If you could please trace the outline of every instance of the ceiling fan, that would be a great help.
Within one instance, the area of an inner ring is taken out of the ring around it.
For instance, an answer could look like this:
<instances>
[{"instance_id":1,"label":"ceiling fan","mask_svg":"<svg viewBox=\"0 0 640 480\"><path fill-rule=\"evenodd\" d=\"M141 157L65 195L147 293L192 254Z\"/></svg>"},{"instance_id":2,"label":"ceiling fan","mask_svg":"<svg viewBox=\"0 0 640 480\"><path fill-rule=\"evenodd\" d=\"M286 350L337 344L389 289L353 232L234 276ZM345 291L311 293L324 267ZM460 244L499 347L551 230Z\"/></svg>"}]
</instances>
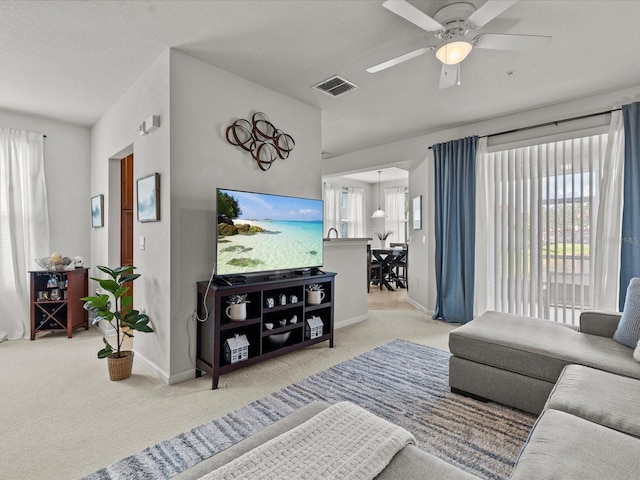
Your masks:
<instances>
[{"instance_id":1,"label":"ceiling fan","mask_svg":"<svg viewBox=\"0 0 640 480\"><path fill-rule=\"evenodd\" d=\"M487 0L478 10L473 4L465 2L452 3L441 8L432 18L405 0L388 0L383 3L383 7L435 36L440 42L436 45L426 46L371 67L366 70L371 73L376 73L406 61L433 51L437 59L442 62L440 81L440 89L447 88L460 83L460 64L474 48L501 50L517 50L546 43L553 37L548 36L482 33L470 38L469 34L481 28L515 4L519 0Z\"/></svg>"}]
</instances>

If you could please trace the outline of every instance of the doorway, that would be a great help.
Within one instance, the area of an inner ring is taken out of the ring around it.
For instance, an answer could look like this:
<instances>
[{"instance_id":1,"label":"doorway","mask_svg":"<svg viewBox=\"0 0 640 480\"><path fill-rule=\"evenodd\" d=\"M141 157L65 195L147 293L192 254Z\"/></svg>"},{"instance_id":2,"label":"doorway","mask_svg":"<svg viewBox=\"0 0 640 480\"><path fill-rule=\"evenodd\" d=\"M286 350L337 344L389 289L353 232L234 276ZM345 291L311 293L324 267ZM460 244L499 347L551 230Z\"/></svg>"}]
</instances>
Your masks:
<instances>
[{"instance_id":1,"label":"doorway","mask_svg":"<svg viewBox=\"0 0 640 480\"><path fill-rule=\"evenodd\" d=\"M121 221L120 230L120 265L134 265L134 235L133 231L134 223L134 189L133 184L134 158L133 153L121 159L120 164L120 190L121 194L120 203L120 217ZM133 297L133 282L129 282L124 285L130 288L126 295L127 296Z\"/></svg>"}]
</instances>

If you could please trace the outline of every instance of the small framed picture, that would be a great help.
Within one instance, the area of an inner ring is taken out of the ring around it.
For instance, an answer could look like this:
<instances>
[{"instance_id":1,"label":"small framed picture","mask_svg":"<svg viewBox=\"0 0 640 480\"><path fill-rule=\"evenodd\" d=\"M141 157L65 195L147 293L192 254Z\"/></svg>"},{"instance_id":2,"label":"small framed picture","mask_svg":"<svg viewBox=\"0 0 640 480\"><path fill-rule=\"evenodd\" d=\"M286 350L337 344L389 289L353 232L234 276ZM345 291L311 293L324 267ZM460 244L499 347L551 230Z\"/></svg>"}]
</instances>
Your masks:
<instances>
[{"instance_id":1,"label":"small framed picture","mask_svg":"<svg viewBox=\"0 0 640 480\"><path fill-rule=\"evenodd\" d=\"M154 222L160 220L160 173L155 173L138 179L136 188L137 196L137 216L139 222Z\"/></svg>"},{"instance_id":2,"label":"small framed picture","mask_svg":"<svg viewBox=\"0 0 640 480\"><path fill-rule=\"evenodd\" d=\"M99 228L104 226L104 195L100 194L92 197L91 200L91 210L92 228Z\"/></svg>"},{"instance_id":3,"label":"small framed picture","mask_svg":"<svg viewBox=\"0 0 640 480\"><path fill-rule=\"evenodd\" d=\"M413 198L413 230L418 230L422 229L421 205L422 194Z\"/></svg>"}]
</instances>

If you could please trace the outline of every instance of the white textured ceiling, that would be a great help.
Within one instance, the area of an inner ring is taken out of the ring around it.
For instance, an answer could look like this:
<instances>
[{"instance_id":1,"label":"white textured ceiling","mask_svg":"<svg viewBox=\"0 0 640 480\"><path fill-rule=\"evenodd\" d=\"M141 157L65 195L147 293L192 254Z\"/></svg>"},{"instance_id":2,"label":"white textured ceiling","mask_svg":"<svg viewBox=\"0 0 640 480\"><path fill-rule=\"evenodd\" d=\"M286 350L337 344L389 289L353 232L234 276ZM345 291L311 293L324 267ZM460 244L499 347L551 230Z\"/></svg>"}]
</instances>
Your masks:
<instances>
[{"instance_id":1,"label":"white textured ceiling","mask_svg":"<svg viewBox=\"0 0 640 480\"><path fill-rule=\"evenodd\" d=\"M542 49L523 52L476 50L462 63L462 86L438 90L440 64L430 53L378 74L368 74L365 68L434 42L430 35L381 7L382 0L137 1L0 1L0 108L41 115L83 125L93 124L167 48L174 47L206 62L322 109L322 150L335 155L445 128L640 84L640 1L522 0L482 29L487 32L551 35L554 40ZM356 83L360 88L334 99L310 87L336 74ZM415 1L410 2L430 15L449 1ZM477 7L485 2L472 0Z\"/></svg>"}]
</instances>

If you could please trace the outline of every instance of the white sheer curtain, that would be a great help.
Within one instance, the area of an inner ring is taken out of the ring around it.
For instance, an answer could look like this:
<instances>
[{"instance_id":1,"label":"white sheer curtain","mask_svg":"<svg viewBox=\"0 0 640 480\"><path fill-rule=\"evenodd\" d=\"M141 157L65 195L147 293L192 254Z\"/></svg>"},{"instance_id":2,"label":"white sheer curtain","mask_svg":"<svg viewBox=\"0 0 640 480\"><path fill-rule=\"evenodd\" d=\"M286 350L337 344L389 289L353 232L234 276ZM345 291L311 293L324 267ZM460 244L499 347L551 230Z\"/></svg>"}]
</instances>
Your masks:
<instances>
[{"instance_id":1,"label":"white sheer curtain","mask_svg":"<svg viewBox=\"0 0 640 480\"><path fill-rule=\"evenodd\" d=\"M386 213L385 222L385 230L393 232L387 240L388 243L406 243L406 238L405 234L406 230L405 205L405 197L406 187L388 187L384 189L385 206L384 208Z\"/></svg>"},{"instance_id":2,"label":"white sheer curtain","mask_svg":"<svg viewBox=\"0 0 640 480\"><path fill-rule=\"evenodd\" d=\"M325 236L330 228L335 228L339 233L341 230L341 206L340 204L342 187L328 183L324 183L323 187L324 213L324 220Z\"/></svg>"},{"instance_id":3,"label":"white sheer curtain","mask_svg":"<svg viewBox=\"0 0 640 480\"><path fill-rule=\"evenodd\" d=\"M594 267L592 287L593 297L593 305L594 309L618 311L621 235L623 202L625 139L623 116L621 111L613 111L612 115L600 187L599 203L595 220L596 239L593 251Z\"/></svg>"},{"instance_id":4,"label":"white sheer curtain","mask_svg":"<svg viewBox=\"0 0 640 480\"><path fill-rule=\"evenodd\" d=\"M535 145L511 148L478 156L477 171L475 314L490 310L552 319L559 322L575 324L582 310L593 307L594 263L593 246L598 235L592 218L598 207L600 177L607 145L607 134L599 134ZM486 143L481 143L479 151L486 152Z\"/></svg>"},{"instance_id":5,"label":"white sheer curtain","mask_svg":"<svg viewBox=\"0 0 640 480\"><path fill-rule=\"evenodd\" d=\"M4 337L11 339L28 338L30 333L29 298L29 283L28 270L36 267L33 259L50 254L50 240L46 185L44 173L43 135L29 132L0 128L0 322L0 341Z\"/></svg>"},{"instance_id":6,"label":"white sheer curtain","mask_svg":"<svg viewBox=\"0 0 640 480\"><path fill-rule=\"evenodd\" d=\"M347 208L348 230L348 236L351 238L360 238L365 237L365 189L360 187L347 187Z\"/></svg>"}]
</instances>

